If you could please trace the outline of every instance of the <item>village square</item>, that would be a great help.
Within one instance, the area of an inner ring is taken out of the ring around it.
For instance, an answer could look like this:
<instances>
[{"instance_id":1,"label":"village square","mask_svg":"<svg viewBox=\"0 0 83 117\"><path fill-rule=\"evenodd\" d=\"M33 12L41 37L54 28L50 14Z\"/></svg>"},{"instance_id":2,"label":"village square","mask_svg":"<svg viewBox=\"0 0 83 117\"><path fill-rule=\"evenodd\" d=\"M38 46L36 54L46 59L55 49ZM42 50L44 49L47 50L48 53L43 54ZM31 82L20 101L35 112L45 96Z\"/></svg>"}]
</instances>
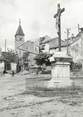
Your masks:
<instances>
[{"instance_id":1,"label":"village square","mask_svg":"<svg viewBox=\"0 0 83 117\"><path fill-rule=\"evenodd\" d=\"M5 38L4 45L4 49L0 48L0 117L79 117L77 116L82 117L83 115L83 25L77 24L77 32L74 36L73 31L70 36L71 29L68 27L66 30L66 37L64 40L62 34L64 19L63 21L65 14L66 10L64 6L63 7L60 3L56 3L56 12L54 12L52 20L54 21L54 25L56 32L56 36L54 37L49 36L48 34L44 36L40 36L36 39L30 40L26 40L25 37L26 35L24 31L23 24L22 20L20 18L18 21L17 29L15 30L14 39L14 49L8 49L7 46L7 41Z\"/></svg>"}]
</instances>

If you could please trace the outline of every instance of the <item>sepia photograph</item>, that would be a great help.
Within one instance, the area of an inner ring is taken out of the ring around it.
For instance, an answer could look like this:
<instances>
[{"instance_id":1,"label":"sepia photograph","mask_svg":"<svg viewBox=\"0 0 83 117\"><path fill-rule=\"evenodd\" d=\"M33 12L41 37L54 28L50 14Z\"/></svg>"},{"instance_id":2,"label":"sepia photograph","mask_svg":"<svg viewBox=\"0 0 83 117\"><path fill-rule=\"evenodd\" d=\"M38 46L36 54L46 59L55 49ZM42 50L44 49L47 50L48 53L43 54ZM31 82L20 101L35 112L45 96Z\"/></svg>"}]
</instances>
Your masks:
<instances>
[{"instance_id":1,"label":"sepia photograph","mask_svg":"<svg viewBox=\"0 0 83 117\"><path fill-rule=\"evenodd\" d=\"M0 0L0 117L83 117L83 18L82 14L83 10L83 0Z\"/></svg>"}]
</instances>

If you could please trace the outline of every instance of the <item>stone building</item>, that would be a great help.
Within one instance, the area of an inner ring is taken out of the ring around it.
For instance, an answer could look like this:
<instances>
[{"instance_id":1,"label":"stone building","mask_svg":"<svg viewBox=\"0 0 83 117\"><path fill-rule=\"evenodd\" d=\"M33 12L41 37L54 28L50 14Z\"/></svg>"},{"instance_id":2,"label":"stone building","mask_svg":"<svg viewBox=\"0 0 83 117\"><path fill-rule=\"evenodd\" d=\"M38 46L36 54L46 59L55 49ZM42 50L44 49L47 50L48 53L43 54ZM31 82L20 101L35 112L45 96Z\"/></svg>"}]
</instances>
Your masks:
<instances>
[{"instance_id":1,"label":"stone building","mask_svg":"<svg viewBox=\"0 0 83 117\"><path fill-rule=\"evenodd\" d=\"M71 36L70 39L69 37L67 41L67 39L65 40L61 40L61 50L66 53L67 53L71 56L73 57L73 61L75 62L79 61L83 61L83 30L81 27L81 29L76 36ZM54 54L54 52L58 51L58 38L52 38L48 39L49 40L45 39L43 40L41 46L42 44L42 50L43 52L47 52L53 54Z\"/></svg>"},{"instance_id":2,"label":"stone building","mask_svg":"<svg viewBox=\"0 0 83 117\"><path fill-rule=\"evenodd\" d=\"M27 41L25 42L17 48L25 54L26 53L28 53L28 57L27 55L28 58L25 59L27 59L26 63L28 60L28 65L30 66L34 66L35 64L35 59L34 61L35 56L39 53L39 48L34 42L30 41Z\"/></svg>"},{"instance_id":3,"label":"stone building","mask_svg":"<svg viewBox=\"0 0 83 117\"><path fill-rule=\"evenodd\" d=\"M19 57L19 62L22 67L23 67L24 63L23 58L24 54L27 53L30 55L26 57L29 57L25 59L28 60L25 62L29 62L26 64L29 64L30 67L35 65L35 61L34 58L39 52L39 48L37 44L36 43L29 40L25 42L24 37L25 35L22 28L21 23L20 21L19 24L19 25L15 35L15 50Z\"/></svg>"},{"instance_id":4,"label":"stone building","mask_svg":"<svg viewBox=\"0 0 83 117\"><path fill-rule=\"evenodd\" d=\"M32 66L36 63L35 62L34 58L39 52L40 51L46 52L52 54L54 54L57 50L58 52L58 38L56 37L57 38L52 38L46 35L47 36L41 37L35 41L33 42L29 40L25 42L24 37L25 36L21 25L21 22L19 22L19 25L15 35L15 50L17 53L20 59L21 58L23 61L23 55L25 52L29 53L28 59L29 61L29 65ZM80 28L80 30L76 36L71 36L70 38L63 40L61 40L61 50L66 53L67 53L71 56L72 56L74 62L81 61L83 61L83 28Z\"/></svg>"}]
</instances>

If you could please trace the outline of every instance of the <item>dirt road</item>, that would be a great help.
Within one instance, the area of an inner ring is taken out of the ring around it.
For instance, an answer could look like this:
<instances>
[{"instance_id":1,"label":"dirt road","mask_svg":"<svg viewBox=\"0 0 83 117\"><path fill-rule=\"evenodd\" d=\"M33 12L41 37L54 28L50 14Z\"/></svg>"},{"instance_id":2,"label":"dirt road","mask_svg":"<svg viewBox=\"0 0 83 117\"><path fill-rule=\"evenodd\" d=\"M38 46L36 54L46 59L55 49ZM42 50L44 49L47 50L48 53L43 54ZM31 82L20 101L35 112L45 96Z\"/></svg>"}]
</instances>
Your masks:
<instances>
[{"instance_id":1,"label":"dirt road","mask_svg":"<svg viewBox=\"0 0 83 117\"><path fill-rule=\"evenodd\" d=\"M18 75L14 77L12 77L8 75L0 79L0 117L83 117L83 94L81 91L79 94L71 95L65 95L61 94L57 95L53 95L53 92L51 91L40 91L39 89L39 93L37 90L35 93L32 93L32 89L31 92L28 88L26 92L26 78L28 79L28 85L29 85L31 89L31 87L34 80L33 79L31 80L28 78L34 78L34 75ZM40 82L39 80L38 84ZM38 93L39 95L36 94ZM46 96L44 95L47 94Z\"/></svg>"}]
</instances>

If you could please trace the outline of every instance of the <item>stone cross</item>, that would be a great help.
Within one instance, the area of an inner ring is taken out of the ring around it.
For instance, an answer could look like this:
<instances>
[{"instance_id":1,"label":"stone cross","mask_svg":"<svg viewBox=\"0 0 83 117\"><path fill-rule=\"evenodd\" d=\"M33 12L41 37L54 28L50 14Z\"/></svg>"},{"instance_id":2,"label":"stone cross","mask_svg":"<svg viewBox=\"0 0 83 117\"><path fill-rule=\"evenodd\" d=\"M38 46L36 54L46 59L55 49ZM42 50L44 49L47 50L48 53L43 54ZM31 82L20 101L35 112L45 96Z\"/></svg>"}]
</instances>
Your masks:
<instances>
[{"instance_id":1,"label":"stone cross","mask_svg":"<svg viewBox=\"0 0 83 117\"><path fill-rule=\"evenodd\" d=\"M59 3L57 6L57 12L54 16L55 19L56 17L56 22L57 32L59 40L59 51L61 51L61 12L62 14L65 10L65 8L62 8L61 10L60 5Z\"/></svg>"}]
</instances>

